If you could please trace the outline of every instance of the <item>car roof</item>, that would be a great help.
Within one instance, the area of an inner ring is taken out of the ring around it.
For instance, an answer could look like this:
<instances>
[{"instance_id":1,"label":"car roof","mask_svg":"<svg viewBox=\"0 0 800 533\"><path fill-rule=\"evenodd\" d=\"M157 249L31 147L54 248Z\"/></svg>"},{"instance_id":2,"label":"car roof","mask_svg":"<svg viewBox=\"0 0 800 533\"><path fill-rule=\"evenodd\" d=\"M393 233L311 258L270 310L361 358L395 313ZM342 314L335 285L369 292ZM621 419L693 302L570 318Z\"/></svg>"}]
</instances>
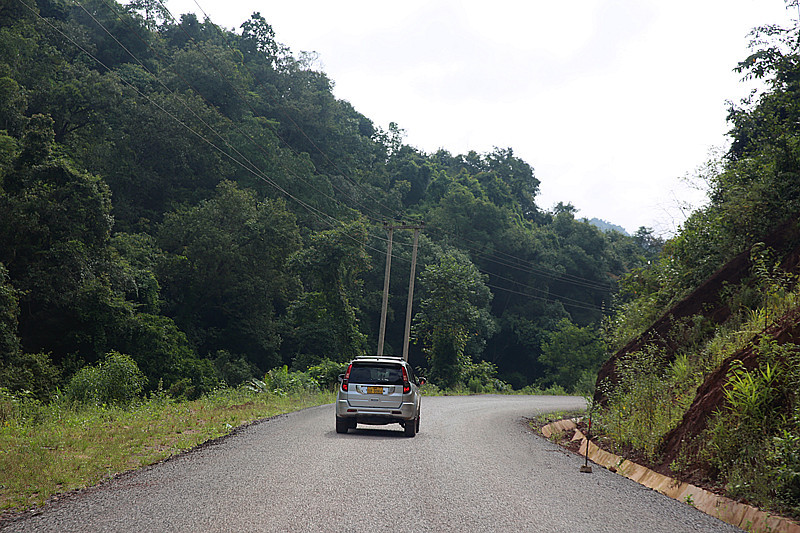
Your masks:
<instances>
[{"instance_id":1,"label":"car roof","mask_svg":"<svg viewBox=\"0 0 800 533\"><path fill-rule=\"evenodd\" d=\"M387 363L398 364L407 364L401 356L379 355L366 355L362 356L358 356L350 362L352 363L373 362Z\"/></svg>"}]
</instances>

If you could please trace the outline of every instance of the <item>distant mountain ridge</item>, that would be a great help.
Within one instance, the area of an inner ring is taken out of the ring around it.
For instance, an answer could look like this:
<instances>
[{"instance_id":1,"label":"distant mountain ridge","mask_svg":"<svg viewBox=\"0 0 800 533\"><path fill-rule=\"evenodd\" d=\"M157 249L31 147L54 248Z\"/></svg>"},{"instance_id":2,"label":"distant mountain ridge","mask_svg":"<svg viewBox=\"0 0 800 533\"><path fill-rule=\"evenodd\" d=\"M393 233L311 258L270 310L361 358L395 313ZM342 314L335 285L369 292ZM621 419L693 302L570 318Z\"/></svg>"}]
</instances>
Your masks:
<instances>
[{"instance_id":1,"label":"distant mountain ridge","mask_svg":"<svg viewBox=\"0 0 800 533\"><path fill-rule=\"evenodd\" d=\"M588 219L584 218L584 220L590 224L595 226L604 232L612 231L616 231L627 236L631 236L623 227L597 218Z\"/></svg>"}]
</instances>

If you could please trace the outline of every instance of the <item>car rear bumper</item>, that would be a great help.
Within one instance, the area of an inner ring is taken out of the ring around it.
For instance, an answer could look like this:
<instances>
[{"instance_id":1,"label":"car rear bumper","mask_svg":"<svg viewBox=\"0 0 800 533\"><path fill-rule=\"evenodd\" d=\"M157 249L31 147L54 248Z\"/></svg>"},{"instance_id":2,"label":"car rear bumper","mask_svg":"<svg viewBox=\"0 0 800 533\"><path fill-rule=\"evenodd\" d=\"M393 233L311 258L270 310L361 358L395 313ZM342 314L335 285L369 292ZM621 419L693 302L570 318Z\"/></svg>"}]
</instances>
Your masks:
<instances>
[{"instance_id":1,"label":"car rear bumper","mask_svg":"<svg viewBox=\"0 0 800 533\"><path fill-rule=\"evenodd\" d=\"M415 419L417 415L417 410L414 402L403 402L398 408L366 407L356 407L352 406L345 400L338 400L336 406L336 417L355 419L357 423L372 424L380 425Z\"/></svg>"}]
</instances>

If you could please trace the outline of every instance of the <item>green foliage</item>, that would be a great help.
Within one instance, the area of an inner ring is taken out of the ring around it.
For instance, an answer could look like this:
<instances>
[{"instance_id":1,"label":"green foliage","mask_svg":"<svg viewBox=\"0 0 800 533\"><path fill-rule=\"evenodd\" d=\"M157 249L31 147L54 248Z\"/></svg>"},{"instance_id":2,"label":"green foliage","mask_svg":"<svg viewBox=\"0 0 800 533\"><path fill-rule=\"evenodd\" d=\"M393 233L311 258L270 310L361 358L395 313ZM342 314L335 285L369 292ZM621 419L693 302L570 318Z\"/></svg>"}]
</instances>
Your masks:
<instances>
[{"instance_id":1,"label":"green foliage","mask_svg":"<svg viewBox=\"0 0 800 533\"><path fill-rule=\"evenodd\" d=\"M159 313L161 304L160 293L161 287L155 271L159 263L164 261L164 252L157 247L154 238L147 234L129 234L120 232L113 235L111 241L113 268L111 280L115 290L123 294L127 300L133 302L139 311L154 314Z\"/></svg>"},{"instance_id":2,"label":"green foliage","mask_svg":"<svg viewBox=\"0 0 800 533\"><path fill-rule=\"evenodd\" d=\"M41 418L41 408L42 404L41 400L35 398L32 392L26 390L12 391L4 387L0 387L0 427L7 427L14 423L34 423Z\"/></svg>"},{"instance_id":3,"label":"green foliage","mask_svg":"<svg viewBox=\"0 0 800 533\"><path fill-rule=\"evenodd\" d=\"M14 392L29 392L33 398L46 402L56 393L57 387L61 379L61 370L55 366L48 354L32 354L18 352L5 356L0 363L0 387L6 388Z\"/></svg>"},{"instance_id":4,"label":"green foliage","mask_svg":"<svg viewBox=\"0 0 800 533\"><path fill-rule=\"evenodd\" d=\"M758 369L753 372L745 370L740 360L732 362L727 384L724 392L726 404L731 411L735 412L739 419L754 419L759 425L764 423L766 416L770 413L769 404L774 394L775 368L766 363L763 369Z\"/></svg>"},{"instance_id":5,"label":"green foliage","mask_svg":"<svg viewBox=\"0 0 800 533\"><path fill-rule=\"evenodd\" d=\"M482 275L465 255L453 252L440 256L437 263L427 265L419 279L424 295L421 301L420 310L414 320L414 332L416 340L422 342L431 365L430 379L446 389L459 382L470 361L465 349L471 335L491 336L495 330L495 325L488 311L491 295Z\"/></svg>"},{"instance_id":6,"label":"green foliage","mask_svg":"<svg viewBox=\"0 0 800 533\"><path fill-rule=\"evenodd\" d=\"M233 182L223 182L218 186L216 196L193 207L168 214L159 231L159 239L162 250L175 255L162 267L161 274L167 286L164 291L167 312L189 336L190 341L201 354L212 354L222 349L246 355L251 363L264 370L281 362L278 353L281 340L274 311L287 305L293 281L286 269L287 257L300 246L299 232L294 219L281 201L258 201L253 191L239 189Z\"/></svg>"},{"instance_id":7,"label":"green foliage","mask_svg":"<svg viewBox=\"0 0 800 533\"><path fill-rule=\"evenodd\" d=\"M318 392L320 389L320 384L312 377L308 373L296 371L290 371L285 364L282 367L271 369L264 377L263 381L255 379L250 380L247 385L251 390L261 393L270 393L280 395L299 393Z\"/></svg>"},{"instance_id":8,"label":"green foliage","mask_svg":"<svg viewBox=\"0 0 800 533\"><path fill-rule=\"evenodd\" d=\"M595 414L595 421L601 432L609 436L615 445L632 447L642 452L650 459L656 459L661 440L667 432L676 426L694 398L694 390L698 385L684 355L669 362L661 349L647 348L642 351L632 353L618 361L619 384L607 393L609 400L606 406L597 410Z\"/></svg>"},{"instance_id":9,"label":"green foliage","mask_svg":"<svg viewBox=\"0 0 800 533\"><path fill-rule=\"evenodd\" d=\"M130 403L140 395L144 388L145 378L133 359L129 356L115 352L110 352L103 361L96 365L83 367L69 382L64 391L67 400L78 403L102 405L124 405Z\"/></svg>"},{"instance_id":10,"label":"green foliage","mask_svg":"<svg viewBox=\"0 0 800 533\"><path fill-rule=\"evenodd\" d=\"M749 252L752 276L737 286L729 285L720 292L721 302L731 314L725 323L712 327L699 321L682 324L665 339L673 350L667 361L652 361L646 349L617 368L622 377L619 387L609 392L609 405L598 413L599 423L620 444L631 444L651 455L657 449L659 440L688 406L700 381L739 351L756 349L757 358L731 365L724 390L725 406L709 420L706 434L685 445L674 465L679 468L704 460L711 466L710 475L725 483L730 494L782 513L799 513L797 394L800 383L798 348L791 344L778 345L761 337L778 320L794 320L798 304L797 277L780 268L787 250L768 250L761 242L783 222L795 223L800 207L800 145L796 125L800 115L800 64L797 48L799 27L763 26L752 31L751 55L739 64L738 70L747 77L763 79L768 89L730 107L732 144L726 154L713 158L696 176L707 184L709 202L685 221L678 235L666 242L657 261L623 278L615 316L606 321L610 347L622 347L738 253ZM690 457L689 448L702 450L699 457Z\"/></svg>"},{"instance_id":11,"label":"green foliage","mask_svg":"<svg viewBox=\"0 0 800 533\"><path fill-rule=\"evenodd\" d=\"M782 429L773 439L774 448L768 459L770 463L775 464L776 484L776 491L778 498L788 506L795 515L800 514L800 418L796 413L791 429Z\"/></svg>"},{"instance_id":12,"label":"green foliage","mask_svg":"<svg viewBox=\"0 0 800 533\"><path fill-rule=\"evenodd\" d=\"M319 364L309 367L305 372L308 376L316 382L321 390L335 390L338 384L338 376L346 372L346 366L339 362L333 361L329 359L324 359Z\"/></svg>"},{"instance_id":13,"label":"green foliage","mask_svg":"<svg viewBox=\"0 0 800 533\"><path fill-rule=\"evenodd\" d=\"M0 263L0 361L5 360L17 354L20 350L20 342L17 335L19 308L18 297L17 292L9 282L8 274L6 269L2 263Z\"/></svg>"},{"instance_id":14,"label":"green foliage","mask_svg":"<svg viewBox=\"0 0 800 533\"><path fill-rule=\"evenodd\" d=\"M542 350L538 360L547 370L545 385L551 383L559 385L568 390L575 390L580 380L584 379L584 372L589 375L596 374L606 355L604 344L596 332L589 328L580 328L567 319L562 319L558 325L558 329L550 333L542 344Z\"/></svg>"},{"instance_id":15,"label":"green foliage","mask_svg":"<svg viewBox=\"0 0 800 533\"><path fill-rule=\"evenodd\" d=\"M341 362L349 360L364 353L366 348L366 336L360 331L355 305L358 301L362 283L359 275L370 268L370 257L365 253L366 228L360 220L332 230L317 233L311 237L309 245L292 256L290 267L303 281L305 292L291 304L288 314L287 342L295 355L313 354Z\"/></svg>"},{"instance_id":16,"label":"green foliage","mask_svg":"<svg viewBox=\"0 0 800 533\"><path fill-rule=\"evenodd\" d=\"M506 383L497 378L497 367L492 363L487 361L473 362L471 361L467 363L462 371L462 381L472 393L486 393L509 392L512 388Z\"/></svg>"},{"instance_id":17,"label":"green foliage","mask_svg":"<svg viewBox=\"0 0 800 533\"><path fill-rule=\"evenodd\" d=\"M174 22L159 1L139 0L125 4L87 0L86 8L62 2L39 2L31 11L14 2L0 7L0 258L7 273L0 272L0 346L6 383L46 397L67 376L115 351L131 355L154 390L159 382L173 396L195 397L225 381L231 385L287 364L299 369L320 367L320 379L329 385L333 366L366 351L377 339L382 271L384 243L367 220L424 220L418 271L438 268L443 288L450 268L455 276L449 295L426 294L423 282L413 304L421 313L412 359L423 365L426 352L440 354L431 361L433 379L475 389L502 389L483 360L497 361L499 373L516 376L519 387L544 378L554 370L538 361L542 343L563 317L583 328L598 322L613 290L611 278L649 259L646 233L635 238L602 235L567 209L546 213L535 204L540 184L531 166L507 148L480 154L424 153L403 143L404 131L394 122L385 131L332 93L333 81L317 68L314 54L298 53L279 43L271 25L258 12L241 25L241 35L187 13ZM387 346L400 346L406 299L399 296L409 275L407 237L398 236L389 312ZM457 257L449 267L439 260L444 255ZM569 308L566 298L590 304Z\"/></svg>"},{"instance_id":18,"label":"green foliage","mask_svg":"<svg viewBox=\"0 0 800 533\"><path fill-rule=\"evenodd\" d=\"M746 498L763 506L796 512L800 503L800 482L797 451L798 433L797 414L800 410L800 347L790 344L782 345L763 339L758 346L760 364L749 370L739 361L732 362L725 389L725 407L714 416L707 431L707 444L704 450L705 456L718 471L732 495Z\"/></svg>"},{"instance_id":19,"label":"green foliage","mask_svg":"<svg viewBox=\"0 0 800 533\"><path fill-rule=\"evenodd\" d=\"M67 405L63 402L42 403L23 394L13 394L0 387L0 470L3 474L3 499L0 503L0 511L20 512L46 503L52 496L95 485L116 472L124 472L156 463L206 442L228 434L238 427L273 416L331 402L332 394L256 395L244 388L220 389L193 401L180 401L167 398L161 394L126 406Z\"/></svg>"},{"instance_id":20,"label":"green foliage","mask_svg":"<svg viewBox=\"0 0 800 533\"><path fill-rule=\"evenodd\" d=\"M169 388L179 380L189 377L188 371L192 373L191 381L203 392L213 389L216 376L213 367L198 360L185 335L169 317L138 312L123 322L117 342L132 354L138 365L148 379L148 390L154 390L160 381Z\"/></svg>"},{"instance_id":21,"label":"green foliage","mask_svg":"<svg viewBox=\"0 0 800 533\"><path fill-rule=\"evenodd\" d=\"M257 368L242 355L234 355L224 350L219 350L213 361L216 372L227 386L235 387L252 378L259 373Z\"/></svg>"}]
</instances>

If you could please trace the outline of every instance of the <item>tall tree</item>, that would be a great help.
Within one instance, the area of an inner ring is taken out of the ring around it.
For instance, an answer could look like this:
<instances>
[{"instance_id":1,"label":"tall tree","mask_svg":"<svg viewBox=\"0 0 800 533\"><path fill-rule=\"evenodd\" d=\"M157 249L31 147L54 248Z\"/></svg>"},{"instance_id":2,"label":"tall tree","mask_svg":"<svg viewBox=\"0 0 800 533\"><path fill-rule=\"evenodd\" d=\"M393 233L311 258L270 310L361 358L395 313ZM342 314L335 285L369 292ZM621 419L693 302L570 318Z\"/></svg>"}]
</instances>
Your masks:
<instances>
[{"instance_id":1,"label":"tall tree","mask_svg":"<svg viewBox=\"0 0 800 533\"><path fill-rule=\"evenodd\" d=\"M186 333L201 355L212 355L221 350L244 355L261 369L266 370L281 362L279 354L280 338L278 316L288 304L294 283L287 272L286 261L300 246L300 235L294 219L281 201L258 200L252 191L239 189L233 182L222 182L217 189L216 195L194 207L181 209L168 215L160 228L158 242L172 257L162 268L161 276L165 282L164 294L167 312Z\"/></svg>"},{"instance_id":2,"label":"tall tree","mask_svg":"<svg viewBox=\"0 0 800 533\"><path fill-rule=\"evenodd\" d=\"M92 308L98 306L109 311L111 290L108 281L109 242L112 223L110 212L110 196L107 186L98 178L75 169L69 160L53 156L53 120L40 115L32 118L27 128L14 169L4 177L5 194L0 195L0 211L4 214L0 221L0 261L6 265L13 284L21 293L20 305L25 312L20 315L20 330L24 346L28 351L51 350L60 356L88 349L87 356L93 356L98 338L82 328L93 329Z\"/></svg>"},{"instance_id":3,"label":"tall tree","mask_svg":"<svg viewBox=\"0 0 800 533\"><path fill-rule=\"evenodd\" d=\"M360 331L356 307L361 297L362 282L359 276L370 267L370 260L364 249L366 238L366 228L360 220L330 230L317 233L311 236L307 246L294 255L291 260L292 269L303 279L304 291L291 305L287 319L287 334L290 353L296 365L301 367L313 364L324 358L340 361L345 361L366 352L366 336Z\"/></svg>"},{"instance_id":4,"label":"tall tree","mask_svg":"<svg viewBox=\"0 0 800 533\"><path fill-rule=\"evenodd\" d=\"M452 251L441 255L436 263L427 265L419 277L423 296L420 303L420 310L414 318L414 337L423 343L430 363L431 380L445 387L450 387L459 382L463 371L469 362L469 357L465 351L471 336L481 335L485 338L492 335L496 328L489 312L489 306L492 296L485 282L485 278L463 253Z\"/></svg>"}]
</instances>

